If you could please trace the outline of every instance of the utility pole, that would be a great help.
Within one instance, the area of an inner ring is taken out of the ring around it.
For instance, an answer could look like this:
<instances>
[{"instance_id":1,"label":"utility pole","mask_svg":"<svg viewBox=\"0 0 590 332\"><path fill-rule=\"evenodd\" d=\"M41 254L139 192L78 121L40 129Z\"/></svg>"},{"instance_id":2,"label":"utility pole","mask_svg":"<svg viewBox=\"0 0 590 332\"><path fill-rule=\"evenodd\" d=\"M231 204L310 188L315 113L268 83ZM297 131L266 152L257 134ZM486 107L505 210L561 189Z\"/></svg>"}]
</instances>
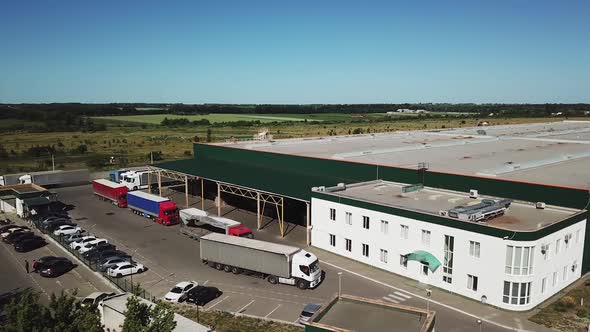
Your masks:
<instances>
[{"instance_id":1,"label":"utility pole","mask_svg":"<svg viewBox=\"0 0 590 332\"><path fill-rule=\"evenodd\" d=\"M55 171L55 167L54 154L51 154L52 162L52 170Z\"/></svg>"}]
</instances>

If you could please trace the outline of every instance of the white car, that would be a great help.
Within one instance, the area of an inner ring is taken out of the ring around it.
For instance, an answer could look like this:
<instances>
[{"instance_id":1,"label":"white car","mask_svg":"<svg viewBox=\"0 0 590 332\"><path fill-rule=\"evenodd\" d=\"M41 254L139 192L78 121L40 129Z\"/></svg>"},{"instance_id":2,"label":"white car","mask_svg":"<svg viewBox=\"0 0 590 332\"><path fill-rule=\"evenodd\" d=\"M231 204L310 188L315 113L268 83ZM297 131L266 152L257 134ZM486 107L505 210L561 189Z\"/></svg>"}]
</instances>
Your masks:
<instances>
[{"instance_id":1,"label":"white car","mask_svg":"<svg viewBox=\"0 0 590 332\"><path fill-rule=\"evenodd\" d=\"M164 297L165 300L171 302L181 302L185 299L188 292L195 287L199 285L197 281L184 281L179 283L168 292Z\"/></svg>"},{"instance_id":2,"label":"white car","mask_svg":"<svg viewBox=\"0 0 590 332\"><path fill-rule=\"evenodd\" d=\"M82 246L88 242L96 240L96 237L94 236L84 236L83 238L78 241L70 243L70 248L76 250L77 250L82 247Z\"/></svg>"},{"instance_id":3,"label":"white car","mask_svg":"<svg viewBox=\"0 0 590 332\"><path fill-rule=\"evenodd\" d=\"M71 225L63 225L59 227L54 231L54 235L58 236L63 235L68 235L76 233L82 233L83 231L80 227Z\"/></svg>"},{"instance_id":4,"label":"white car","mask_svg":"<svg viewBox=\"0 0 590 332\"><path fill-rule=\"evenodd\" d=\"M107 274L112 277L120 277L132 274L140 273L145 271L146 269L143 265L138 263L122 262L112 267L107 270Z\"/></svg>"},{"instance_id":5,"label":"white car","mask_svg":"<svg viewBox=\"0 0 590 332\"><path fill-rule=\"evenodd\" d=\"M78 249L78 252L82 254L90 250L100 244L107 243L109 242L105 239L95 239L97 240L90 241L86 243Z\"/></svg>"},{"instance_id":6,"label":"white car","mask_svg":"<svg viewBox=\"0 0 590 332\"><path fill-rule=\"evenodd\" d=\"M19 226L14 225L16 226L12 227L11 227L6 230L2 233L0 235L2 238L6 238L9 235L15 232L18 232L30 230L27 227Z\"/></svg>"}]
</instances>

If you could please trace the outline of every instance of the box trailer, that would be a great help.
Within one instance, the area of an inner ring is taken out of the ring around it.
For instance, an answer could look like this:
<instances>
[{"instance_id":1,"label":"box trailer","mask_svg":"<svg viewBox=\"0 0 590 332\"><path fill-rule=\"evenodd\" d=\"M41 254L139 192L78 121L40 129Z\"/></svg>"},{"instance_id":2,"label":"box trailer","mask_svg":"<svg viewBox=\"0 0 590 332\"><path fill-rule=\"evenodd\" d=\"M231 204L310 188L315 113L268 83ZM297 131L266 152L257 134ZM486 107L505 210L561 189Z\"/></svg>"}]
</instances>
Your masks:
<instances>
[{"instance_id":1,"label":"box trailer","mask_svg":"<svg viewBox=\"0 0 590 332\"><path fill-rule=\"evenodd\" d=\"M296 286L301 289L315 288L321 281L323 277L317 257L313 254L296 247L240 237L214 233L200 237L200 255L203 262L211 267L236 274L247 272L261 276L272 284L282 283Z\"/></svg>"},{"instance_id":2,"label":"box trailer","mask_svg":"<svg viewBox=\"0 0 590 332\"><path fill-rule=\"evenodd\" d=\"M95 195L104 200L110 201L114 204L121 208L127 207L127 197L128 189L125 185L117 183L104 179L97 179L92 182L93 191Z\"/></svg>"},{"instance_id":3,"label":"box trailer","mask_svg":"<svg viewBox=\"0 0 590 332\"><path fill-rule=\"evenodd\" d=\"M210 215L205 211L195 208L189 208L187 209L180 210L181 225L180 232L193 238L198 238L211 232L215 232L235 236L247 237L251 238L253 237L251 229L237 221L227 218L214 216Z\"/></svg>"},{"instance_id":4,"label":"box trailer","mask_svg":"<svg viewBox=\"0 0 590 332\"><path fill-rule=\"evenodd\" d=\"M62 186L82 184L90 182L90 177L88 169L79 169L81 170L62 171L62 170L39 172L26 173L19 176L19 184L26 184L33 183L40 186Z\"/></svg>"},{"instance_id":5,"label":"box trailer","mask_svg":"<svg viewBox=\"0 0 590 332\"><path fill-rule=\"evenodd\" d=\"M179 212L176 204L169 199L159 196L139 191L127 193L127 206L135 213L154 220L155 222L166 225L173 225L179 223Z\"/></svg>"}]
</instances>

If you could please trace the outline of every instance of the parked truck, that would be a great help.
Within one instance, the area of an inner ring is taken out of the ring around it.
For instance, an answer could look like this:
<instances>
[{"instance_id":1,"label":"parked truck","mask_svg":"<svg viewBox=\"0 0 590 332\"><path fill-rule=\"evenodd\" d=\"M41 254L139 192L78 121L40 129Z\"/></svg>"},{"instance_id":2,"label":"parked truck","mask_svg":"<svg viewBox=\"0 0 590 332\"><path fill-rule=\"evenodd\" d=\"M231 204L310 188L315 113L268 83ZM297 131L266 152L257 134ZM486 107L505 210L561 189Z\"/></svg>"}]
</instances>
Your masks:
<instances>
[{"instance_id":1,"label":"parked truck","mask_svg":"<svg viewBox=\"0 0 590 332\"><path fill-rule=\"evenodd\" d=\"M180 210L180 216L181 222L180 232L192 238L197 239L209 233L214 232L235 236L252 238L253 237L251 229L237 221L231 219L209 215L206 211L194 208Z\"/></svg>"},{"instance_id":2,"label":"parked truck","mask_svg":"<svg viewBox=\"0 0 590 332\"><path fill-rule=\"evenodd\" d=\"M125 185L117 183L104 179L97 179L92 182L92 185L95 196L96 195L100 198L111 201L114 204L121 208L127 207L127 197L128 189Z\"/></svg>"},{"instance_id":3,"label":"parked truck","mask_svg":"<svg viewBox=\"0 0 590 332\"><path fill-rule=\"evenodd\" d=\"M136 191L127 193L127 206L135 213L154 220L156 222L165 225L173 225L179 223L179 212L176 204L167 198L139 191Z\"/></svg>"},{"instance_id":4,"label":"parked truck","mask_svg":"<svg viewBox=\"0 0 590 332\"><path fill-rule=\"evenodd\" d=\"M272 284L282 283L296 286L300 289L314 288L322 281L323 273L319 266L319 262L316 256L300 248L240 237L215 233L211 233L200 238L200 255L203 262L211 267L236 274L244 272L258 275L265 279Z\"/></svg>"},{"instance_id":5,"label":"parked truck","mask_svg":"<svg viewBox=\"0 0 590 332\"><path fill-rule=\"evenodd\" d=\"M40 186L63 186L87 183L90 181L89 171L85 169L79 169L81 170L62 171L64 170L47 171L4 175L0 177L0 185L27 184L33 183Z\"/></svg>"},{"instance_id":6,"label":"parked truck","mask_svg":"<svg viewBox=\"0 0 590 332\"><path fill-rule=\"evenodd\" d=\"M148 189L148 180L151 181L152 185L157 183L157 174L151 174L151 179L148 179L148 175L149 171L146 170L142 171L135 171L131 170L133 171L128 171L120 174L120 183L125 184L130 191L135 190Z\"/></svg>"}]
</instances>

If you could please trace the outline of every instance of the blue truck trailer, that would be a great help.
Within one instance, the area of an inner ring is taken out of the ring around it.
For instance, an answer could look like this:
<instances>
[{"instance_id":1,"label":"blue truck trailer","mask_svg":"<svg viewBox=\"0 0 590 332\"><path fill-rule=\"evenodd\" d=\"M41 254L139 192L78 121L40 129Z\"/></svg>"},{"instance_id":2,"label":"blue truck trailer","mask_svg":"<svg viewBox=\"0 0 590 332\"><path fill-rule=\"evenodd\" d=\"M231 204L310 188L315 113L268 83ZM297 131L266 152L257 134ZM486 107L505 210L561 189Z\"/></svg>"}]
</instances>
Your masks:
<instances>
[{"instance_id":1,"label":"blue truck trailer","mask_svg":"<svg viewBox=\"0 0 590 332\"><path fill-rule=\"evenodd\" d=\"M167 198L139 191L135 191L127 193L127 206L136 214L152 219L160 224L169 225L178 224L180 220L179 215L179 210L174 202Z\"/></svg>"}]
</instances>

